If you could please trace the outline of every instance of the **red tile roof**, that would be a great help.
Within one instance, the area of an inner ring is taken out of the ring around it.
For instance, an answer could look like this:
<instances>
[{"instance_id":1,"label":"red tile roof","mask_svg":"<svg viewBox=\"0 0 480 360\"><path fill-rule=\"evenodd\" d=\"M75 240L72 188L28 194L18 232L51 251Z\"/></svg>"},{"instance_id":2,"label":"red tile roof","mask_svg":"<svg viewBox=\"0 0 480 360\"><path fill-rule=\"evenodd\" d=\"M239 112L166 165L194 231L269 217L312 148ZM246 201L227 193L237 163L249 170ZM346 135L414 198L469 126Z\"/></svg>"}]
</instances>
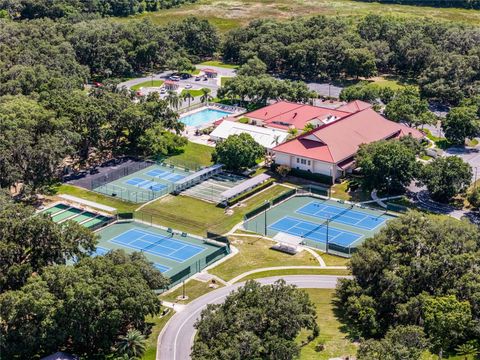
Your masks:
<instances>
[{"instance_id":1,"label":"red tile roof","mask_svg":"<svg viewBox=\"0 0 480 360\"><path fill-rule=\"evenodd\" d=\"M218 73L217 71L209 68L204 68L206 69L202 69L203 72L208 73Z\"/></svg>"},{"instance_id":2,"label":"red tile roof","mask_svg":"<svg viewBox=\"0 0 480 360\"><path fill-rule=\"evenodd\" d=\"M307 123L315 119L324 120L331 116L337 118L341 118L348 115L349 112L323 107L315 106L284 101L281 101L276 103L254 111L243 115L246 117L259 120L265 123L266 126L284 129L288 129L290 127L294 127L298 129L303 129Z\"/></svg>"},{"instance_id":3,"label":"red tile roof","mask_svg":"<svg viewBox=\"0 0 480 360\"><path fill-rule=\"evenodd\" d=\"M337 108L337 110L344 111L349 113L353 113L369 108L373 107L372 106L371 104L360 100L355 100L348 103Z\"/></svg>"},{"instance_id":4,"label":"red tile roof","mask_svg":"<svg viewBox=\"0 0 480 360\"><path fill-rule=\"evenodd\" d=\"M279 145L272 150L331 163L339 163L355 155L360 145L365 143L369 143L380 140L404 136L409 134L416 138L420 138L424 135L419 131L401 124L390 121L386 119L370 108L351 114L341 119L301 135L297 138Z\"/></svg>"}]
</instances>

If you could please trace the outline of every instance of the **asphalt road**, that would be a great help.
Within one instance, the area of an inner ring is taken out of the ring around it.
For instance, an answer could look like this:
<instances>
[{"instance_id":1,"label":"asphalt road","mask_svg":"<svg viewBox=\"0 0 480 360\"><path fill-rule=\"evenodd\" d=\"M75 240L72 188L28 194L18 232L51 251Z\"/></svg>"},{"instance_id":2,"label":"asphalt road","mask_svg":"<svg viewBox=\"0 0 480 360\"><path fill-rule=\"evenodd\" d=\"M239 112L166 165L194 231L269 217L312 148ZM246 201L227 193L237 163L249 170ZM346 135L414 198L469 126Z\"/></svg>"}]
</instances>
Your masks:
<instances>
[{"instance_id":1,"label":"asphalt road","mask_svg":"<svg viewBox=\"0 0 480 360\"><path fill-rule=\"evenodd\" d=\"M185 360L190 359L190 353L195 333L194 324L203 309L209 304L217 304L223 302L227 295L232 291L243 285L243 283L239 283L230 286L221 288L211 292L193 301L185 307L182 311L177 313L172 317L163 330L158 340L156 360ZM316 288L331 289L335 288L338 279L345 276L321 275L292 275L290 276L283 276L258 279L256 280L263 284L271 284L277 280L282 278L288 283L298 286L300 288Z\"/></svg>"}]
</instances>

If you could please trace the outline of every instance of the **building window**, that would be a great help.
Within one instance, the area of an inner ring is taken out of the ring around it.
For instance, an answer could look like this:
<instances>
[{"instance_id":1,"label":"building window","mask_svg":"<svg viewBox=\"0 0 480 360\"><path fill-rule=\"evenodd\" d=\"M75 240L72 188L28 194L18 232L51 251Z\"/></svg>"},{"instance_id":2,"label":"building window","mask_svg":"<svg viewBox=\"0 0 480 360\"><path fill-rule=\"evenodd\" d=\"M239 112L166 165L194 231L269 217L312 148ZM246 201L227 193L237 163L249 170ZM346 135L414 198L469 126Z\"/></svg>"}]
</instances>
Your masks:
<instances>
[{"instance_id":1,"label":"building window","mask_svg":"<svg viewBox=\"0 0 480 360\"><path fill-rule=\"evenodd\" d=\"M298 164L299 162L300 164L300 159L299 158L296 159Z\"/></svg>"},{"instance_id":2,"label":"building window","mask_svg":"<svg viewBox=\"0 0 480 360\"><path fill-rule=\"evenodd\" d=\"M308 165L310 166L311 165L311 161L309 159L308 161Z\"/></svg>"}]
</instances>

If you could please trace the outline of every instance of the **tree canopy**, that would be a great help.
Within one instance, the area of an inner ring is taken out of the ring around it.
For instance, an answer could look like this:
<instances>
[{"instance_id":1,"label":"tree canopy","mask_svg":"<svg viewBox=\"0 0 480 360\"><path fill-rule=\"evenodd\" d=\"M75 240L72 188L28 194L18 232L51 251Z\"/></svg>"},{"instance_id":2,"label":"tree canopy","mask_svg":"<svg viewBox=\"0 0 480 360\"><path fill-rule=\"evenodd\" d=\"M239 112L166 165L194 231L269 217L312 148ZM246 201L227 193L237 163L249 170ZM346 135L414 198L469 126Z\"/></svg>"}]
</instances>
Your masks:
<instances>
[{"instance_id":1,"label":"tree canopy","mask_svg":"<svg viewBox=\"0 0 480 360\"><path fill-rule=\"evenodd\" d=\"M33 273L41 273L43 268L50 265L61 264L86 256L85 252L94 251L96 243L96 236L90 231L74 222L70 222L60 225L53 222L49 217L42 215L35 216L34 209L20 204L0 203L0 292L10 289L19 289Z\"/></svg>"},{"instance_id":2,"label":"tree canopy","mask_svg":"<svg viewBox=\"0 0 480 360\"><path fill-rule=\"evenodd\" d=\"M480 232L477 226L465 221L460 221L447 216L428 215L412 211L403 216L388 222L385 228L361 245L351 259L351 268L354 278L341 280L336 293L339 313L352 335L368 338L383 338L392 327L406 325L421 326L428 340L430 349L436 352L452 352L455 347L480 336L480 301L480 276L476 270L480 263Z\"/></svg>"},{"instance_id":3,"label":"tree canopy","mask_svg":"<svg viewBox=\"0 0 480 360\"><path fill-rule=\"evenodd\" d=\"M319 331L315 321L316 316L314 307L309 298L307 293L291 285L287 285L283 279L271 285L262 286L257 282L250 280L245 285L229 295L223 304L217 305L209 304L195 325L197 333L191 355L193 359L258 359L287 360L296 358L299 353L299 345L294 341L302 329L311 332L310 339L318 336Z\"/></svg>"},{"instance_id":4,"label":"tree canopy","mask_svg":"<svg viewBox=\"0 0 480 360\"><path fill-rule=\"evenodd\" d=\"M384 140L361 145L355 159L356 165L362 169L362 178L360 179L365 189L373 190L374 189L390 192L400 192L404 190L416 176L418 168L414 149L403 142L396 140Z\"/></svg>"},{"instance_id":5,"label":"tree canopy","mask_svg":"<svg viewBox=\"0 0 480 360\"><path fill-rule=\"evenodd\" d=\"M212 157L215 162L223 164L227 170L238 170L254 166L258 160L264 155L265 149L260 144L256 142L250 134L243 133L238 135L231 135L226 139L217 143Z\"/></svg>"},{"instance_id":6,"label":"tree canopy","mask_svg":"<svg viewBox=\"0 0 480 360\"><path fill-rule=\"evenodd\" d=\"M410 78L417 82L423 95L428 98L438 99L444 102L456 104L464 98L478 94L480 75L480 48L478 44L479 28L422 19L412 19L375 15L368 15L357 22L347 18L318 16L282 21L263 19L254 21L247 27L231 30L226 36L222 49L224 61L243 64L255 56L266 64L268 71L285 76L303 79L338 79L343 77L372 76L377 70Z\"/></svg>"},{"instance_id":7,"label":"tree canopy","mask_svg":"<svg viewBox=\"0 0 480 360\"><path fill-rule=\"evenodd\" d=\"M420 180L426 185L431 197L435 200L443 202L447 202L453 197L466 191L472 180L472 170L470 165L457 156L450 156L446 157L438 157L424 166L420 174Z\"/></svg>"},{"instance_id":8,"label":"tree canopy","mask_svg":"<svg viewBox=\"0 0 480 360\"><path fill-rule=\"evenodd\" d=\"M477 107L473 106L461 106L450 109L445 119L442 120L442 130L444 131L445 137L451 143L459 145L464 145L466 139L476 137L480 132L480 120L477 114Z\"/></svg>"},{"instance_id":9,"label":"tree canopy","mask_svg":"<svg viewBox=\"0 0 480 360\"><path fill-rule=\"evenodd\" d=\"M115 251L104 256L83 258L74 265L60 265L44 267L41 274L32 275L23 287L0 294L0 307L2 340L0 347L3 356L10 358L33 358L39 355L47 355L60 349L91 359L98 358L105 358L114 353L117 346L124 342L123 338L132 327L146 334L149 330L144 317L159 314L161 302L153 290L164 287L168 281L146 259L143 254L135 253L129 256L122 251Z\"/></svg>"}]
</instances>

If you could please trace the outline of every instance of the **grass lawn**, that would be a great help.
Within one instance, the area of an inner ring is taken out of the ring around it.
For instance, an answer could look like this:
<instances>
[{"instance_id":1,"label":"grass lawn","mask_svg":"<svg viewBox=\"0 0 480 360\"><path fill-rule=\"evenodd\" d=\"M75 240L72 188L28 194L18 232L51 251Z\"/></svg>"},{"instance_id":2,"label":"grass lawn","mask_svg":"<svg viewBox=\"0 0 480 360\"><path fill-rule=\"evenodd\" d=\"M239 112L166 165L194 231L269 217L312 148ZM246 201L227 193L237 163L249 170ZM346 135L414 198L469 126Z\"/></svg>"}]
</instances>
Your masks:
<instances>
[{"instance_id":1,"label":"grass lawn","mask_svg":"<svg viewBox=\"0 0 480 360\"><path fill-rule=\"evenodd\" d=\"M118 213L127 212L132 212L139 207L139 204L122 201L117 199L113 198L91 191L78 187L66 184L61 184L56 190L56 194L66 194L78 197L87 200L95 202L116 208Z\"/></svg>"},{"instance_id":2,"label":"grass lawn","mask_svg":"<svg viewBox=\"0 0 480 360\"><path fill-rule=\"evenodd\" d=\"M152 216L152 222L205 237L207 230L222 234L227 232L236 224L242 221L244 214L258 206L288 190L285 186L274 185L252 197L247 200L242 201L243 206L238 206L233 209L233 215L225 215L224 209L214 204L190 197L169 195L147 205L142 210Z\"/></svg>"},{"instance_id":3,"label":"grass lawn","mask_svg":"<svg viewBox=\"0 0 480 360\"><path fill-rule=\"evenodd\" d=\"M347 266L349 263L349 259L329 254L316 250L316 251L322 258L325 262L327 266Z\"/></svg>"},{"instance_id":4,"label":"grass lawn","mask_svg":"<svg viewBox=\"0 0 480 360\"><path fill-rule=\"evenodd\" d=\"M209 271L209 273L213 274L227 281L243 273L254 269L284 265L289 266L305 265L312 266L318 265L318 261L309 253L305 251L298 253L295 255L290 255L270 249L274 244L273 242L259 238L247 237L236 237L231 236L232 245L238 248L239 252L229 260L220 264Z\"/></svg>"},{"instance_id":5,"label":"grass lawn","mask_svg":"<svg viewBox=\"0 0 480 360\"><path fill-rule=\"evenodd\" d=\"M225 86L226 83L232 79L232 77L224 76L222 76L220 80L221 80L221 85L222 87Z\"/></svg>"},{"instance_id":6,"label":"grass lawn","mask_svg":"<svg viewBox=\"0 0 480 360\"><path fill-rule=\"evenodd\" d=\"M346 337L347 334L341 331L342 324L335 318L332 302L334 295L334 289L303 289L308 293L311 300L315 305L317 316L317 323L320 329L320 335L311 342L301 348L299 360L309 360L311 359L326 360L330 358L356 355L356 345L349 341ZM319 352L315 351L316 344L324 344L325 349ZM307 332L302 332L297 340L302 341L306 340Z\"/></svg>"},{"instance_id":7,"label":"grass lawn","mask_svg":"<svg viewBox=\"0 0 480 360\"><path fill-rule=\"evenodd\" d=\"M213 66L224 68L232 69L236 69L240 66L233 64L228 64L221 61L217 61L211 60L212 61L207 61L200 63L200 65Z\"/></svg>"},{"instance_id":8,"label":"grass lawn","mask_svg":"<svg viewBox=\"0 0 480 360\"><path fill-rule=\"evenodd\" d=\"M203 94L202 89L188 89L190 90L184 89L181 94L189 93L192 95L190 96L196 97L201 96Z\"/></svg>"},{"instance_id":9,"label":"grass lawn","mask_svg":"<svg viewBox=\"0 0 480 360\"><path fill-rule=\"evenodd\" d=\"M331 196L338 199L351 201L358 202L371 200L370 193L359 188L355 192L348 191L349 181L350 180L346 180L339 184L334 184L331 188Z\"/></svg>"},{"instance_id":10,"label":"grass lawn","mask_svg":"<svg viewBox=\"0 0 480 360\"><path fill-rule=\"evenodd\" d=\"M180 287L174 291L168 294L159 296L161 299L166 301L179 303L180 304L186 304L207 293L216 289L208 286L212 283L208 282L208 283L192 279L185 283L185 293L188 297L188 299L184 301L176 301L177 297L182 295L184 290ZM224 285L217 283L218 287L217 288L221 287Z\"/></svg>"},{"instance_id":11,"label":"grass lawn","mask_svg":"<svg viewBox=\"0 0 480 360\"><path fill-rule=\"evenodd\" d=\"M238 282L242 282L251 279L263 278L268 277L278 276L297 275L352 275L348 269L333 269L319 268L317 269L292 269L278 270L264 271L252 274L243 278ZM277 266L281 266L278 263Z\"/></svg>"},{"instance_id":12,"label":"grass lawn","mask_svg":"<svg viewBox=\"0 0 480 360\"><path fill-rule=\"evenodd\" d=\"M404 88L405 86L402 82L398 80L393 77L389 77L379 76L380 77L373 78L373 83L381 87L388 87L392 89L393 90L398 90Z\"/></svg>"},{"instance_id":13,"label":"grass lawn","mask_svg":"<svg viewBox=\"0 0 480 360\"><path fill-rule=\"evenodd\" d=\"M158 337L162 329L168 321L174 314L174 311L170 310L170 311L166 316L162 317L151 317L147 318L147 323L153 323L152 331L150 335L147 339L147 347L145 353L141 359L144 360L156 360L157 343Z\"/></svg>"},{"instance_id":14,"label":"grass lawn","mask_svg":"<svg viewBox=\"0 0 480 360\"><path fill-rule=\"evenodd\" d=\"M131 90L136 91L140 89L140 88L149 87L160 87L163 83L165 81L161 80L149 80L135 85L131 87Z\"/></svg>"},{"instance_id":15,"label":"grass lawn","mask_svg":"<svg viewBox=\"0 0 480 360\"><path fill-rule=\"evenodd\" d=\"M177 163L181 164L183 162L192 163L192 162L202 166L208 166L213 164L211 157L214 150L214 147L204 145L191 142L188 142L186 146L181 149L182 152L177 155L170 156L167 160L173 163Z\"/></svg>"},{"instance_id":16,"label":"grass lawn","mask_svg":"<svg viewBox=\"0 0 480 360\"><path fill-rule=\"evenodd\" d=\"M289 19L293 16L334 15L355 17L355 20L370 13L376 14L420 18L427 18L450 21L456 21L474 24L480 23L480 11L450 8L425 7L352 1L353 0L313 0L307 1L293 0L229 0L225 1L215 0L200 0L192 4L187 4L170 9L165 9L155 12L146 13L126 18L118 18L114 21L130 21L130 19L142 19L147 18L157 24L165 24L175 21L180 21L190 16L195 16L201 19L207 19L222 32L226 32L234 28L247 25L252 20L263 18L275 18L281 20ZM208 62L203 65L221 66L225 64L214 62Z\"/></svg>"}]
</instances>

